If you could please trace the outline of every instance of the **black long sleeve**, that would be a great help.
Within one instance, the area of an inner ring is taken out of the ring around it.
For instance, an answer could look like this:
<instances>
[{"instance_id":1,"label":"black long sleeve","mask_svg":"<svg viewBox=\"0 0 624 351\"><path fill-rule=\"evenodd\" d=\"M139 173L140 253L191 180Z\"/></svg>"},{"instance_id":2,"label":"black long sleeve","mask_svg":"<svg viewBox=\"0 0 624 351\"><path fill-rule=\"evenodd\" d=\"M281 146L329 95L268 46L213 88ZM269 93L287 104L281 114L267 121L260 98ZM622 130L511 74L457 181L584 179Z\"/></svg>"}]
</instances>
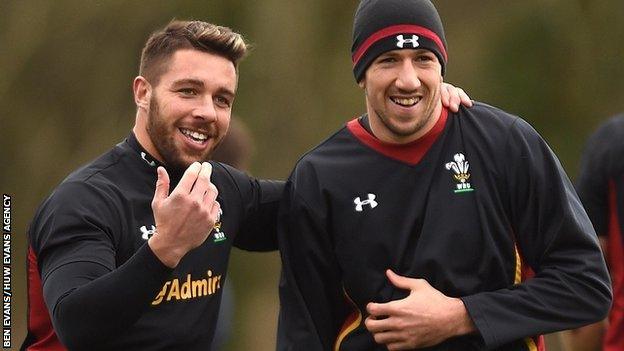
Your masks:
<instances>
[{"instance_id":1,"label":"black long sleeve","mask_svg":"<svg viewBox=\"0 0 624 351\"><path fill-rule=\"evenodd\" d=\"M542 138L524 121L517 119L510 129L504 155L508 158L498 161L507 183L511 211L510 220L520 257L535 272L535 276L505 289L479 293L462 298L471 316L488 347L495 347L524 336L573 328L598 321L604 318L609 310L611 295L608 276L595 234L572 185L556 157Z\"/></svg>"},{"instance_id":2,"label":"black long sleeve","mask_svg":"<svg viewBox=\"0 0 624 351\"><path fill-rule=\"evenodd\" d=\"M280 286L280 294L281 308L279 317L278 340L278 350L284 351L291 350L305 351L332 350L342 324L349 312L346 298L342 290L342 279L339 266L335 258L332 240L325 228L326 219L323 208L312 209L297 192L297 183L307 182L301 178L309 178L310 174L301 174L295 171L287 185L280 208L279 235L280 249L283 265Z\"/></svg>"},{"instance_id":3,"label":"black long sleeve","mask_svg":"<svg viewBox=\"0 0 624 351\"><path fill-rule=\"evenodd\" d=\"M48 307L55 330L61 341L71 350L90 350L97 346L106 347L108 341L113 340L116 334L134 324L158 292L172 271L158 260L146 243L126 259L123 253L115 252L122 240L119 234L125 224L120 212L127 206L91 183L68 182L58 188L43 206L31 229L39 232L35 243L37 247L39 270L41 277L44 299Z\"/></svg>"},{"instance_id":4,"label":"black long sleeve","mask_svg":"<svg viewBox=\"0 0 624 351\"><path fill-rule=\"evenodd\" d=\"M98 345L105 347L107 340L114 338L115 334L124 330L136 322L158 292L172 270L161 263L151 250L145 243L128 261L113 271L99 264L90 262L76 262L65 264L49 274L43 286L44 298L51 310L54 327L61 341L71 350L93 350Z\"/></svg>"},{"instance_id":5,"label":"black long sleeve","mask_svg":"<svg viewBox=\"0 0 624 351\"><path fill-rule=\"evenodd\" d=\"M186 254L174 269L169 269L158 260L148 246L149 239L155 232L155 221L151 206L157 178L156 169L161 164L147 153L132 134L126 140L84 167L69 175L42 204L35 215L29 231L28 281L29 289L28 335L22 348L64 350L65 345L71 349L140 350L202 350L210 349L215 330L232 246L255 251L275 250L276 246L276 220L278 204L284 182L260 181L228 166L213 161L212 180L219 192L217 200L221 206L220 220L211 228L205 228L211 233L202 244ZM171 181L170 190L174 190L184 172L168 169Z\"/></svg>"}]
</instances>

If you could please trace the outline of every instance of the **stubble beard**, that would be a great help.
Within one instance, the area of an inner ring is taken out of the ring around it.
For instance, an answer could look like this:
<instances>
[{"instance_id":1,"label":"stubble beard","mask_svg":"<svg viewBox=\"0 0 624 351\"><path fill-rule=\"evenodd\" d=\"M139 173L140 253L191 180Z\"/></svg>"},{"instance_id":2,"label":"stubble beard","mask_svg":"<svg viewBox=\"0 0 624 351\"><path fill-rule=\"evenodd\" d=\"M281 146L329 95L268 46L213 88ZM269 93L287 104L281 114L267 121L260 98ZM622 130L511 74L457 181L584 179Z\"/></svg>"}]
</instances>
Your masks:
<instances>
[{"instance_id":1,"label":"stubble beard","mask_svg":"<svg viewBox=\"0 0 624 351\"><path fill-rule=\"evenodd\" d=\"M438 90L432 100L428 101L424 112L421 118L410 128L401 128L392 122L392 120L386 116L384 112L379 110L375 110L375 112L382 124L394 135L400 139L406 138L414 135L421 131L434 116L435 108L435 102L440 100L440 93ZM422 99L419 103L423 103Z\"/></svg>"},{"instance_id":2,"label":"stubble beard","mask_svg":"<svg viewBox=\"0 0 624 351\"><path fill-rule=\"evenodd\" d=\"M400 139L408 137L413 135L420 131L424 127L431 117L430 116L426 116L415 123L412 128L406 129L401 128L392 123L392 121L386 117L386 115L381 111L375 111L381 122L385 127L388 130L394 135Z\"/></svg>"},{"instance_id":3,"label":"stubble beard","mask_svg":"<svg viewBox=\"0 0 624 351\"><path fill-rule=\"evenodd\" d=\"M150 109L148 115L147 131L152 143L162 158L166 166L171 169L177 171L185 171L193 162L200 161L198 162L208 161L214 147L209 150L205 155L198 155L192 159L182 157L184 153L175 146L174 134L177 132L175 127L170 127L165 118L162 114L156 97L152 96L150 100Z\"/></svg>"}]
</instances>

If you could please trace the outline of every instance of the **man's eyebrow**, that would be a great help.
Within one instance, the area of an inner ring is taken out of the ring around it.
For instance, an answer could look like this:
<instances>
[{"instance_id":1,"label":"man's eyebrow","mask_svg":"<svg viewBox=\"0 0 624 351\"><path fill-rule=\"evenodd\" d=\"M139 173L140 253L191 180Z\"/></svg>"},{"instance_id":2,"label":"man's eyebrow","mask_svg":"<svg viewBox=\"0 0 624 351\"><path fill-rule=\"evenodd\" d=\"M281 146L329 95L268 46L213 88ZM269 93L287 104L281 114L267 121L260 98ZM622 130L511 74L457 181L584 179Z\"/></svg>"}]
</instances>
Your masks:
<instances>
[{"instance_id":1,"label":"man's eyebrow","mask_svg":"<svg viewBox=\"0 0 624 351\"><path fill-rule=\"evenodd\" d=\"M222 94L226 95L231 98L233 98L235 96L235 92L227 88L220 88L219 91Z\"/></svg>"},{"instance_id":2,"label":"man's eyebrow","mask_svg":"<svg viewBox=\"0 0 624 351\"><path fill-rule=\"evenodd\" d=\"M378 56L378 57L382 57L395 56L399 54L393 50L391 51L389 51L385 52Z\"/></svg>"},{"instance_id":3,"label":"man's eyebrow","mask_svg":"<svg viewBox=\"0 0 624 351\"><path fill-rule=\"evenodd\" d=\"M183 85L185 84L189 84L197 86L204 87L205 85L203 81L199 79L189 78L185 78L187 79L182 79L174 81L172 85L175 86Z\"/></svg>"}]
</instances>

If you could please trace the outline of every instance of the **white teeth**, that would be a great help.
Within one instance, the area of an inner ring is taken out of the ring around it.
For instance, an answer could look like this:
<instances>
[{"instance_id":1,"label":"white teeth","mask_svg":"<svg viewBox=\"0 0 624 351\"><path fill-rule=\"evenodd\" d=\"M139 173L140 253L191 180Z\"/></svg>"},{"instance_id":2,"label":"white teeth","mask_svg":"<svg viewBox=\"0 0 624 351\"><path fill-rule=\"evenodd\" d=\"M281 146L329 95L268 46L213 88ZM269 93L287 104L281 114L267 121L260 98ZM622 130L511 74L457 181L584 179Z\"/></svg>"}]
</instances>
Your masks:
<instances>
[{"instance_id":1,"label":"white teeth","mask_svg":"<svg viewBox=\"0 0 624 351\"><path fill-rule=\"evenodd\" d=\"M198 139L203 140L207 139L207 136L203 134L196 132L192 132L192 134L191 134L194 138Z\"/></svg>"},{"instance_id":2,"label":"white teeth","mask_svg":"<svg viewBox=\"0 0 624 351\"><path fill-rule=\"evenodd\" d=\"M183 132L182 133L196 140L200 141L204 141L208 139L208 136L205 134L194 131L192 131L185 129L179 129Z\"/></svg>"},{"instance_id":3,"label":"white teeth","mask_svg":"<svg viewBox=\"0 0 624 351\"><path fill-rule=\"evenodd\" d=\"M411 106L415 104L420 100L416 98L392 98L393 101L398 104L404 106Z\"/></svg>"}]
</instances>

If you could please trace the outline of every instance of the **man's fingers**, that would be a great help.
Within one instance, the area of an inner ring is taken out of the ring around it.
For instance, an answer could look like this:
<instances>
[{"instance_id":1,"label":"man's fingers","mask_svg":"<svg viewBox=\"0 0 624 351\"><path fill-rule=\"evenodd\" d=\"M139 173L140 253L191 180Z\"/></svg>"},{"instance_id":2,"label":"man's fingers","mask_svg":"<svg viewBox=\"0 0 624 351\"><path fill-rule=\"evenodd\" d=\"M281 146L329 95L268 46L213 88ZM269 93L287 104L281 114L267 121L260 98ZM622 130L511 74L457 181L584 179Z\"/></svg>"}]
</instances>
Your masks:
<instances>
[{"instance_id":1,"label":"man's fingers","mask_svg":"<svg viewBox=\"0 0 624 351\"><path fill-rule=\"evenodd\" d=\"M212 171L212 165L208 162L204 162L201 164L201 168L196 181L191 191L191 196L198 200L203 200L205 194L210 184L210 179Z\"/></svg>"},{"instance_id":2,"label":"man's fingers","mask_svg":"<svg viewBox=\"0 0 624 351\"><path fill-rule=\"evenodd\" d=\"M396 308L393 306L397 303L395 301L391 301L386 303L368 303L366 307L368 313L375 319L383 318L394 315L396 312Z\"/></svg>"},{"instance_id":3,"label":"man's fingers","mask_svg":"<svg viewBox=\"0 0 624 351\"><path fill-rule=\"evenodd\" d=\"M447 107L453 112L458 112L459 110L459 105L461 101L461 99L459 95L459 89L450 84L449 84L445 87L447 87Z\"/></svg>"},{"instance_id":4,"label":"man's fingers","mask_svg":"<svg viewBox=\"0 0 624 351\"><path fill-rule=\"evenodd\" d=\"M215 201L210 211L210 216L211 220L213 220L215 224L220 220L220 206L219 202Z\"/></svg>"},{"instance_id":5,"label":"man's fingers","mask_svg":"<svg viewBox=\"0 0 624 351\"><path fill-rule=\"evenodd\" d=\"M374 333L373 335L374 339L378 344L388 344L404 342L405 340L402 333L397 332L393 331L389 331L387 332Z\"/></svg>"},{"instance_id":6,"label":"man's fingers","mask_svg":"<svg viewBox=\"0 0 624 351\"><path fill-rule=\"evenodd\" d=\"M390 330L394 329L392 322L389 318L378 319L371 315L371 316L367 317L365 321L365 326L369 332L374 333L386 332Z\"/></svg>"},{"instance_id":7,"label":"man's fingers","mask_svg":"<svg viewBox=\"0 0 624 351\"><path fill-rule=\"evenodd\" d=\"M442 85L440 91L441 101L444 107L450 107L449 104L449 100L450 100L449 96L450 94L449 89L450 91L450 85L447 83L442 83Z\"/></svg>"},{"instance_id":8,"label":"man's fingers","mask_svg":"<svg viewBox=\"0 0 624 351\"><path fill-rule=\"evenodd\" d=\"M442 83L440 91L441 99L443 106L446 107L453 112L458 112L460 104L469 107L473 107L473 102L468 95L463 89L456 87L448 83Z\"/></svg>"},{"instance_id":9,"label":"man's fingers","mask_svg":"<svg viewBox=\"0 0 624 351\"><path fill-rule=\"evenodd\" d=\"M173 191L173 193L189 194L202 168L200 162L195 162L189 166L184 173L180 181L176 187Z\"/></svg>"},{"instance_id":10,"label":"man's fingers","mask_svg":"<svg viewBox=\"0 0 624 351\"><path fill-rule=\"evenodd\" d=\"M157 169L157 177L158 175L154 196L154 201L158 202L163 200L167 198L169 194L169 190L170 180L167 172L164 167L160 166Z\"/></svg>"},{"instance_id":11,"label":"man's fingers","mask_svg":"<svg viewBox=\"0 0 624 351\"><path fill-rule=\"evenodd\" d=\"M386 346L389 351L409 350L413 350L414 348L409 342L405 341L399 341L401 342L396 342L388 344Z\"/></svg>"},{"instance_id":12,"label":"man's fingers","mask_svg":"<svg viewBox=\"0 0 624 351\"><path fill-rule=\"evenodd\" d=\"M448 83L442 83L440 91L441 91L441 99L443 106L448 108L452 112L458 112L461 99L459 92L459 89Z\"/></svg>"},{"instance_id":13,"label":"man's fingers","mask_svg":"<svg viewBox=\"0 0 624 351\"><path fill-rule=\"evenodd\" d=\"M414 279L398 275L391 270L389 268L387 271L386 269L386 274L391 283L396 287L401 289L410 290L413 288L414 284Z\"/></svg>"},{"instance_id":14,"label":"man's fingers","mask_svg":"<svg viewBox=\"0 0 624 351\"><path fill-rule=\"evenodd\" d=\"M461 104L468 107L472 107L473 106L473 102L470 98L468 94L462 89L461 88L457 88L459 93L460 101L461 99Z\"/></svg>"}]
</instances>

